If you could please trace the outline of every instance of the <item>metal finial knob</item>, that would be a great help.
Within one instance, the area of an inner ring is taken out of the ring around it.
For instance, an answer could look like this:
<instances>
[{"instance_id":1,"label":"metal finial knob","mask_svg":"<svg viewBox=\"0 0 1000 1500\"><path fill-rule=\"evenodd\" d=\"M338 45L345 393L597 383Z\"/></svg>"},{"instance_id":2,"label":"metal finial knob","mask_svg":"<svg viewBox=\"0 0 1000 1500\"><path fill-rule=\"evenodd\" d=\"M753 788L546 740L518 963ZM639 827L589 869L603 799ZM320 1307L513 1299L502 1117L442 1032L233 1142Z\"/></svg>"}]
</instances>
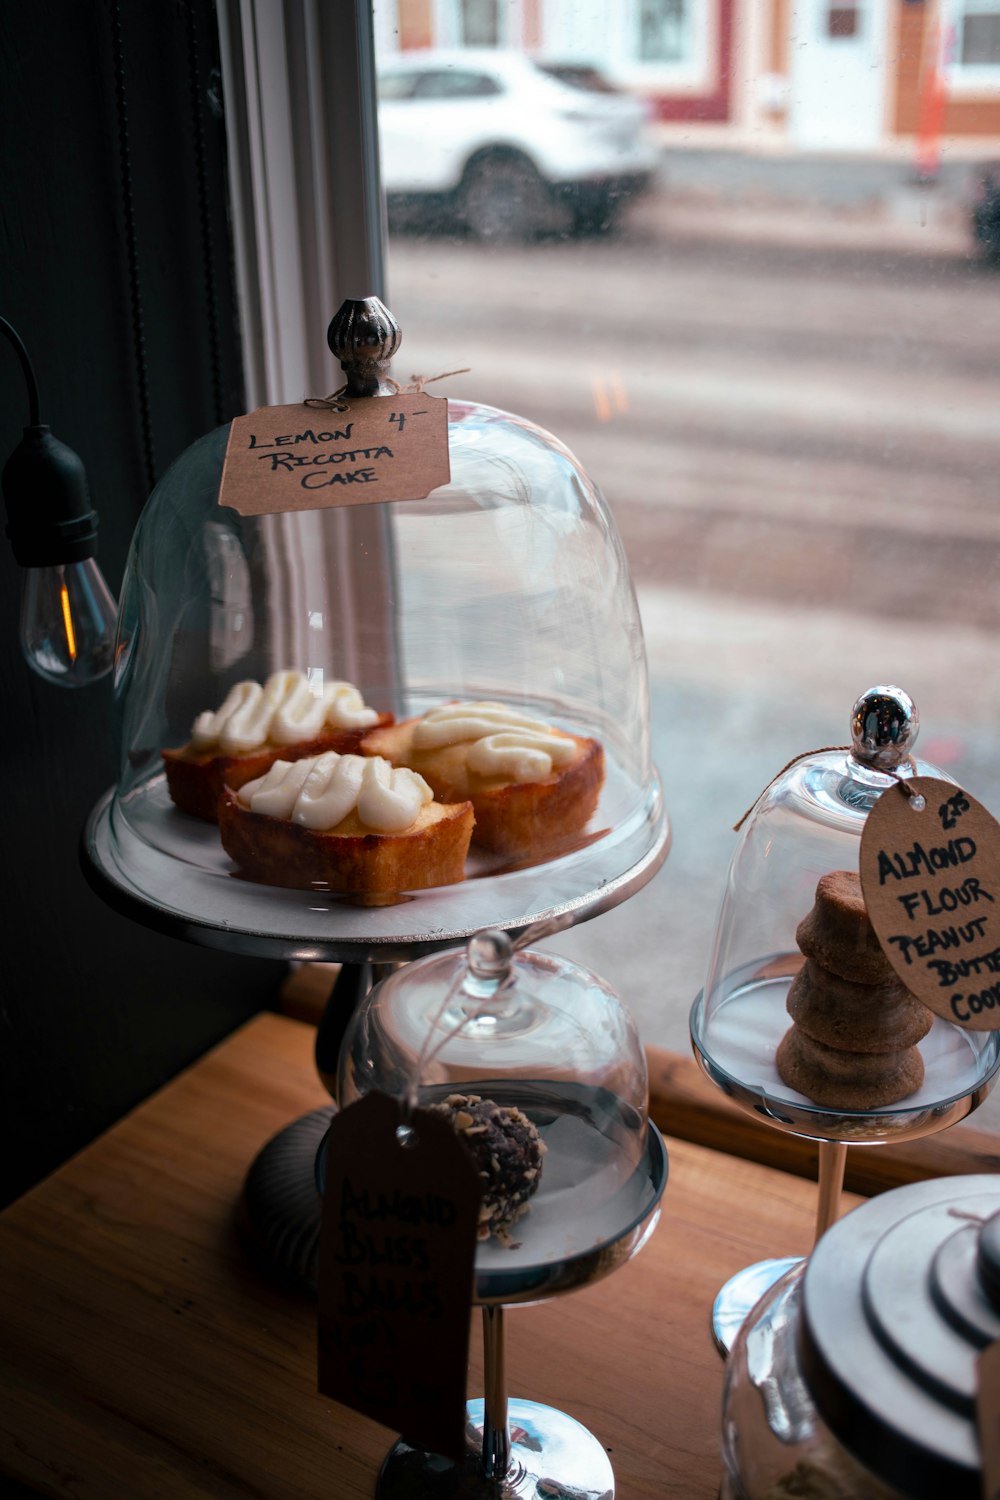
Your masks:
<instances>
[{"instance_id":1,"label":"metal finial knob","mask_svg":"<svg viewBox=\"0 0 1000 1500\"><path fill-rule=\"evenodd\" d=\"M329 324L327 338L328 346L340 363L347 379L347 395L357 397L389 394L390 390L385 378L391 361L402 341L401 331L391 313L377 297L346 299Z\"/></svg>"},{"instance_id":2,"label":"metal finial knob","mask_svg":"<svg viewBox=\"0 0 1000 1500\"><path fill-rule=\"evenodd\" d=\"M490 930L473 936L467 944L467 959L470 972L479 980L502 980L509 973L513 959L513 945L508 935L500 930Z\"/></svg>"},{"instance_id":3,"label":"metal finial knob","mask_svg":"<svg viewBox=\"0 0 1000 1500\"><path fill-rule=\"evenodd\" d=\"M919 714L909 695L896 686L884 685L871 688L857 700L851 713L852 750L855 760L881 771L893 770L911 753L919 728Z\"/></svg>"}]
</instances>

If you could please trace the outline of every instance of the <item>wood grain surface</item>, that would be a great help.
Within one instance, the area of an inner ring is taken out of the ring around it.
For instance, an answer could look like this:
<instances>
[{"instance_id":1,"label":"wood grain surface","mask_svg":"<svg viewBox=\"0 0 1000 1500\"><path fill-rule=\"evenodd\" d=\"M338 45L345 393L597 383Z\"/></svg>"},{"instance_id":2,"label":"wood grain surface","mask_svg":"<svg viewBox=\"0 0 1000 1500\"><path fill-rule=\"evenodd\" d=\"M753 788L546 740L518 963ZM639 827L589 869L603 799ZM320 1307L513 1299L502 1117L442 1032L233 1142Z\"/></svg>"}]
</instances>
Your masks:
<instances>
[{"instance_id":1,"label":"wood grain surface","mask_svg":"<svg viewBox=\"0 0 1000 1500\"><path fill-rule=\"evenodd\" d=\"M392 1434L315 1393L315 1306L272 1286L248 1263L236 1234L235 1213L244 1175L255 1154L282 1126L327 1100L312 1066L312 1028L284 1017L260 1015L0 1216L0 1474L64 1500L292 1500L367 1497ZM509 1368L512 1393L557 1405L588 1425L609 1448L621 1499L643 1496L714 1500L720 1483L719 1412L723 1368L711 1342L708 1313L716 1290L733 1271L766 1255L805 1252L811 1237L816 1188L800 1178L683 1142L668 1141L671 1167L660 1224L643 1252L604 1282L509 1316ZM478 1328L475 1318L469 1394L482 1391Z\"/></svg>"}]
</instances>

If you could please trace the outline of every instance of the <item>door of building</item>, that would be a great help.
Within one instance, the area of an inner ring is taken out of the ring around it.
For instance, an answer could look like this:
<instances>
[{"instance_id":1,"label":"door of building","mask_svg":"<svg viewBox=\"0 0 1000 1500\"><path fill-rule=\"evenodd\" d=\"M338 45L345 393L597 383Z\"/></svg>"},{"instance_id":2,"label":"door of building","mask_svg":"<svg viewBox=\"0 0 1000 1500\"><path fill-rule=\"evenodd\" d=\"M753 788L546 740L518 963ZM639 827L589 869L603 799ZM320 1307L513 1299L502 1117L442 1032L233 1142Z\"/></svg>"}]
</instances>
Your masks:
<instances>
[{"instance_id":1,"label":"door of building","mask_svg":"<svg viewBox=\"0 0 1000 1500\"><path fill-rule=\"evenodd\" d=\"M818 150L863 149L877 145L883 134L886 86L886 0L800 0L792 9L789 121L790 133L797 146Z\"/></svg>"}]
</instances>

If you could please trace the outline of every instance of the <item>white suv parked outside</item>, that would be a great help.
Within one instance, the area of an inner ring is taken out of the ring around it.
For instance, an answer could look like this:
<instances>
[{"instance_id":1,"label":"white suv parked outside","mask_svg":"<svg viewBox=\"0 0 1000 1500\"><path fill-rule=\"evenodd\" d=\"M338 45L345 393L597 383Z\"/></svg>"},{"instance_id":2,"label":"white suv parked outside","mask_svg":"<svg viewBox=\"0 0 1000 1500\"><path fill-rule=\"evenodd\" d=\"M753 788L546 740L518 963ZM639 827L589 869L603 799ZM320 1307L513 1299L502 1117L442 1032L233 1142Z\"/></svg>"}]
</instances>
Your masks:
<instances>
[{"instance_id":1,"label":"white suv parked outside","mask_svg":"<svg viewBox=\"0 0 1000 1500\"><path fill-rule=\"evenodd\" d=\"M624 202L650 185L658 155L645 138L646 104L609 86L592 69L554 68L552 73L522 53L488 49L408 51L379 64L379 117L383 182L392 216L427 208L459 221L474 235L484 240L513 241L555 229L599 230L610 226Z\"/></svg>"}]
</instances>

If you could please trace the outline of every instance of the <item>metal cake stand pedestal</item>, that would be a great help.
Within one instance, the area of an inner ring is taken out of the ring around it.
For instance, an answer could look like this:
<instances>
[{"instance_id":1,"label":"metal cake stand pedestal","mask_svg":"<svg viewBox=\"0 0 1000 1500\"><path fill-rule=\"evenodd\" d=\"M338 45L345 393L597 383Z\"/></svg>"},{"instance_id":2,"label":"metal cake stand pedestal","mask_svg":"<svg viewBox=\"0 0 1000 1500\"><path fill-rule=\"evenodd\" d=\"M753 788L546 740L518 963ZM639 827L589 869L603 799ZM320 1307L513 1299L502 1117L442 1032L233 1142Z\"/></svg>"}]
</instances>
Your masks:
<instances>
[{"instance_id":1,"label":"metal cake stand pedestal","mask_svg":"<svg viewBox=\"0 0 1000 1500\"><path fill-rule=\"evenodd\" d=\"M504 930L520 949L616 907L643 888L661 867L669 851L672 833L655 771L643 799L619 816L624 794L612 768L589 834L570 852L532 865L496 870L470 868L470 878L457 885L418 892L388 906L364 906L327 893L266 887L237 877L213 827L174 810L160 774L120 801L110 789L93 808L81 836L81 864L89 885L115 910L152 929L205 946L254 957L343 964L317 1034L317 1068L328 1088L334 1076L341 1037L359 1000L387 968L460 944L486 928ZM249 1171L238 1216L251 1255L278 1278L308 1293L315 1289L321 1202L315 1184L315 1152L330 1119L333 1105L295 1120L262 1149Z\"/></svg>"}]
</instances>

